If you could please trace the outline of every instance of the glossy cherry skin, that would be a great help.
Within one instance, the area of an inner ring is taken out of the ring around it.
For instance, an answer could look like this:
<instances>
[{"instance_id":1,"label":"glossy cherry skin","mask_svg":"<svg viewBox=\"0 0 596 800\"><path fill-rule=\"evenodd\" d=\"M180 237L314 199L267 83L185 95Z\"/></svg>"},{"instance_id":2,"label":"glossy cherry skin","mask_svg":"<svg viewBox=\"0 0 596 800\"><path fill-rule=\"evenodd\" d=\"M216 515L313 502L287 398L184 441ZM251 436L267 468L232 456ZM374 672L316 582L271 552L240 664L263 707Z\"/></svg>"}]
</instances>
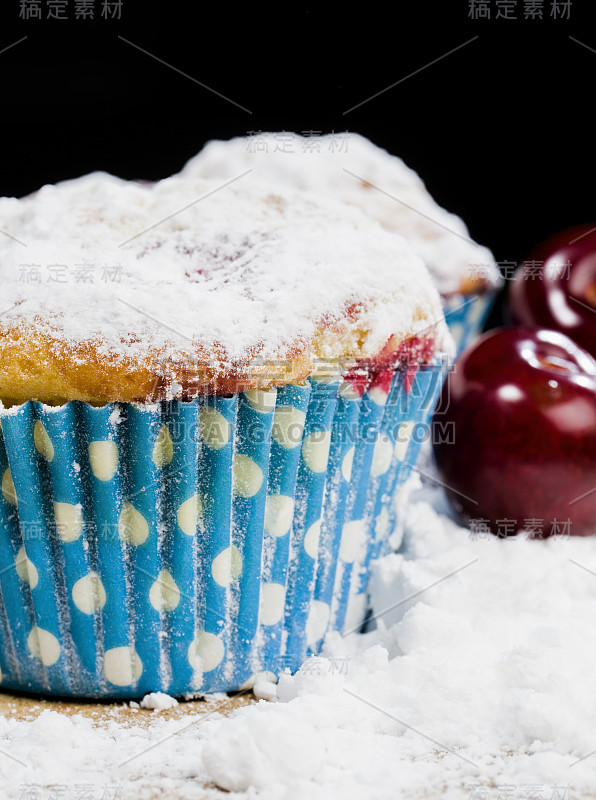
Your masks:
<instances>
[{"instance_id":1,"label":"glossy cherry skin","mask_svg":"<svg viewBox=\"0 0 596 800\"><path fill-rule=\"evenodd\" d=\"M596 533L596 360L559 331L517 327L489 331L461 356L444 387L433 430L447 430L445 423L452 423L453 441L435 441L434 448L439 474L452 507L477 530L488 528L498 535L510 535L523 530L537 538L555 534L588 535Z\"/></svg>"},{"instance_id":2,"label":"glossy cherry skin","mask_svg":"<svg viewBox=\"0 0 596 800\"><path fill-rule=\"evenodd\" d=\"M536 247L516 271L510 290L510 309L513 323L551 328L563 332L596 357L596 223L573 227L558 233Z\"/></svg>"}]
</instances>

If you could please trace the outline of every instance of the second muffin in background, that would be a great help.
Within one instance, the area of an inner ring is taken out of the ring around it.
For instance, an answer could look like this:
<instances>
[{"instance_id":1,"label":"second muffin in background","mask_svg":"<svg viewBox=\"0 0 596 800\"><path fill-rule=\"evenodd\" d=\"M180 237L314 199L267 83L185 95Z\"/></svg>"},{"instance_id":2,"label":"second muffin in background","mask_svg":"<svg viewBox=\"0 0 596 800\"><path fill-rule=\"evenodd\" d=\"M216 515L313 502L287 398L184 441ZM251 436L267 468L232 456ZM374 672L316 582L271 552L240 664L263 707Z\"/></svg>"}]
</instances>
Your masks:
<instances>
[{"instance_id":1,"label":"second muffin in background","mask_svg":"<svg viewBox=\"0 0 596 800\"><path fill-rule=\"evenodd\" d=\"M480 332L492 304L496 290L502 283L492 252L472 240L466 226L460 217L445 210L431 196L420 177L401 160L355 132L307 136L282 131L278 132L261 132L227 141L219 140L208 142L202 150L184 166L181 176L230 179L250 168L249 180L289 189L296 188L357 207L387 230L404 236L413 250L423 259L442 298L446 319L460 353Z\"/></svg>"}]
</instances>

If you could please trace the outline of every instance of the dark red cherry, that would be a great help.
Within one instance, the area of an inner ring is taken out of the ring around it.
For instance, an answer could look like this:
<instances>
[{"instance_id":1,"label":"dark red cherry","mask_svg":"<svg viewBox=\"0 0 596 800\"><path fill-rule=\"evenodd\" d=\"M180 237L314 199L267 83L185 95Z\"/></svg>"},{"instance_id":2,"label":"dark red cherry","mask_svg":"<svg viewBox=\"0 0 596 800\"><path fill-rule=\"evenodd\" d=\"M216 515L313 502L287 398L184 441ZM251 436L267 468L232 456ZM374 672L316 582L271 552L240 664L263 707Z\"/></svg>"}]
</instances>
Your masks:
<instances>
[{"instance_id":1,"label":"dark red cherry","mask_svg":"<svg viewBox=\"0 0 596 800\"><path fill-rule=\"evenodd\" d=\"M555 234L534 249L516 271L510 291L510 308L513 321L518 324L546 327L558 330L566 334L596 357L596 223L574 227Z\"/></svg>"},{"instance_id":2,"label":"dark red cherry","mask_svg":"<svg viewBox=\"0 0 596 800\"><path fill-rule=\"evenodd\" d=\"M558 331L517 327L492 331L483 336L461 356L444 387L434 429L445 432L451 423L452 435L434 443L437 466L452 506L479 531L488 528L499 535L508 535L523 530L534 536L557 534L586 535L596 533L596 360L573 341Z\"/></svg>"}]
</instances>

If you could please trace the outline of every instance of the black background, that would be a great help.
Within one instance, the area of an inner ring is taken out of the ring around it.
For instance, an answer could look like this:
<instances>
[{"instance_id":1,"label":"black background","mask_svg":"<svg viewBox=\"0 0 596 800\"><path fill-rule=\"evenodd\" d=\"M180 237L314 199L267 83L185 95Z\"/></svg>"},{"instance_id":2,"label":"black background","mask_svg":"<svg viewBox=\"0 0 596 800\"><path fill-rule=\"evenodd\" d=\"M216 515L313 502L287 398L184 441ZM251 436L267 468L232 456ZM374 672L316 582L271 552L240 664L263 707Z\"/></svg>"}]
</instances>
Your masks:
<instances>
[{"instance_id":1,"label":"black background","mask_svg":"<svg viewBox=\"0 0 596 800\"><path fill-rule=\"evenodd\" d=\"M497 18L507 2L489 0L490 19L470 18L471 0L402 4L360 4L356 12L339 3L316 7L294 3L209 7L202 3L122 2L120 19L101 18L102 0L94 0L95 19L75 19L75 0L69 0L65 19L20 19L21 0L2 0L0 15L0 55L2 136L0 152L0 194L20 196L46 184L101 168L128 178L156 179L175 172L210 138L226 138L258 130L335 131L356 130L397 154L418 171L439 202L464 217L475 239L491 247L499 262L520 261L534 243L571 224L595 221L591 192L596 170L593 156L596 56L596 31L589 14L591 0L572 1L568 18L552 18L552 0L543 1L543 18L524 19L529 0L509 3L518 19ZM184 76L136 48L144 49L194 79ZM206 85L253 113L248 113L198 83ZM46 17L53 0L41 0L42 16Z\"/></svg>"}]
</instances>

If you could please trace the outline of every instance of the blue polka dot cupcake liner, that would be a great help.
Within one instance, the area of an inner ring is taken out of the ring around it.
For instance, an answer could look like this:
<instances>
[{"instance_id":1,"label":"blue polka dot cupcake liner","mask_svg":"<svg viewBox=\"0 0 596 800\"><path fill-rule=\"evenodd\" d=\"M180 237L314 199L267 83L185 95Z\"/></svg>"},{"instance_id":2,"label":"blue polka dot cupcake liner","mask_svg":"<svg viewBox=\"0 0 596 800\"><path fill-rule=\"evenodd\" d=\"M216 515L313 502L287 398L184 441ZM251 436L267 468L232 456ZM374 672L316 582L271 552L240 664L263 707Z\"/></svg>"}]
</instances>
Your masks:
<instances>
[{"instance_id":1,"label":"blue polka dot cupcake liner","mask_svg":"<svg viewBox=\"0 0 596 800\"><path fill-rule=\"evenodd\" d=\"M455 342L457 356L473 343L480 334L489 314L497 294L491 290L484 293L470 296L456 294L442 300L446 323Z\"/></svg>"},{"instance_id":2,"label":"blue polka dot cupcake liner","mask_svg":"<svg viewBox=\"0 0 596 800\"><path fill-rule=\"evenodd\" d=\"M175 695L249 688L257 676L297 669L306 656L318 652L327 631L352 631L362 623L367 607L366 589L370 563L385 550L398 513L392 500L414 463L445 375L442 364L419 369L413 380L396 371L388 393L374 387L360 397L348 383L313 381L272 390L147 405L115 403L99 408L78 401L52 408L34 401L0 412L0 687L54 695L96 698L132 698L157 689Z\"/></svg>"}]
</instances>

